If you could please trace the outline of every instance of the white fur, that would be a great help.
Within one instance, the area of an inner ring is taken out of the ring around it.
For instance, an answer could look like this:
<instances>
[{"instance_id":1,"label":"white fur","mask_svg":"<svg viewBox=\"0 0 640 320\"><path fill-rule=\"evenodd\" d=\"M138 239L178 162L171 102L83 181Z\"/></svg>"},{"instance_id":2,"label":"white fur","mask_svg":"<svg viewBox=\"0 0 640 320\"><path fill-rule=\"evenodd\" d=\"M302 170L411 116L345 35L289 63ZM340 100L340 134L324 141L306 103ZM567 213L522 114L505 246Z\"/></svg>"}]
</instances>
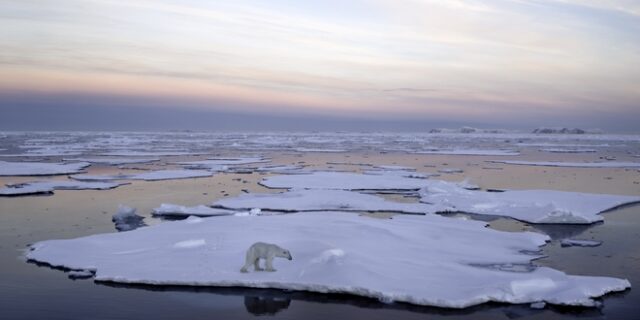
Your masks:
<instances>
[{"instance_id":1,"label":"white fur","mask_svg":"<svg viewBox=\"0 0 640 320\"><path fill-rule=\"evenodd\" d=\"M289 251L280 247L276 245L262 242L257 242L251 245L246 254L245 265L241 268L241 272L245 273L248 272L248 269L253 263L255 271L262 271L266 269L266 271L276 271L273 267L272 263L274 257L278 257L285 258L289 260L293 260ZM259 263L259 259L265 259L265 269L260 268Z\"/></svg>"}]
</instances>

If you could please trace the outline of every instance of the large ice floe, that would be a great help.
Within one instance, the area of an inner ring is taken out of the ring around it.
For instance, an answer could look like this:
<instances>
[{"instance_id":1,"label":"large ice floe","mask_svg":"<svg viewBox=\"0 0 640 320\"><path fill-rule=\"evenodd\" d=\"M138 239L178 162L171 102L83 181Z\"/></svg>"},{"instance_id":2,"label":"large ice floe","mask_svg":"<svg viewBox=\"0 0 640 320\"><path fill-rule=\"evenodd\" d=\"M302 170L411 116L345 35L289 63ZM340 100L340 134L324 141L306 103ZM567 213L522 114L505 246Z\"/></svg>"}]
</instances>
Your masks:
<instances>
[{"instance_id":1,"label":"large ice floe","mask_svg":"<svg viewBox=\"0 0 640 320\"><path fill-rule=\"evenodd\" d=\"M264 210L289 212L312 211L357 211L380 212L392 212L412 214L425 214L433 211L432 206L424 203L406 203L387 200L381 197L349 191L321 189L316 190L300 189L296 189L282 193L242 194L233 198L225 198L212 203L213 207L236 210L247 210L257 208Z\"/></svg>"},{"instance_id":2,"label":"large ice floe","mask_svg":"<svg viewBox=\"0 0 640 320\"><path fill-rule=\"evenodd\" d=\"M640 162L612 162L614 161L606 162L566 162L544 161L528 161L494 160L490 160L486 162L516 165L543 166L556 167L565 167L588 168L640 168Z\"/></svg>"},{"instance_id":3,"label":"large ice floe","mask_svg":"<svg viewBox=\"0 0 640 320\"><path fill-rule=\"evenodd\" d=\"M123 180L138 180L153 181L164 180L185 179L194 178L209 177L213 175L213 173L209 171L197 170L157 170L155 171L151 171L135 174L125 175L127 174L113 175L97 175L83 174L70 176L70 178L80 181L100 181Z\"/></svg>"},{"instance_id":4,"label":"large ice floe","mask_svg":"<svg viewBox=\"0 0 640 320\"><path fill-rule=\"evenodd\" d=\"M32 176L55 175L60 175L78 173L91 164L87 162L65 163L28 162L12 162L0 161L0 176Z\"/></svg>"},{"instance_id":5,"label":"large ice floe","mask_svg":"<svg viewBox=\"0 0 640 320\"><path fill-rule=\"evenodd\" d=\"M515 219L532 223L547 224L588 224L603 220L601 213L619 206L632 203L640 202L640 197L600 194L595 194L546 190L518 190L499 192L473 191L464 189L457 185L448 182L431 180L429 185L420 191L421 201L433 205L435 212L463 212L468 213L511 217Z\"/></svg>"},{"instance_id":6,"label":"large ice floe","mask_svg":"<svg viewBox=\"0 0 640 320\"><path fill-rule=\"evenodd\" d=\"M325 212L265 216L201 218L190 218L184 221L168 222L127 232L95 235L76 239L42 241L32 245L26 255L29 260L69 269L95 272L95 280L133 284L268 288L326 293L345 293L374 298L386 302L398 302L452 308L463 308L492 301L518 304L543 302L570 306L597 306L595 298L614 291L623 291L631 286L627 280L608 277L573 276L554 269L530 265L531 260L540 257L534 253L550 238L544 235L529 232L513 233L488 229L483 222L447 218L436 215L416 216L398 216L391 219L376 219L343 212ZM240 272L248 248L257 241L274 243L290 251L294 260L275 260L275 272ZM529 265L529 268L511 268L515 265Z\"/></svg>"},{"instance_id":7,"label":"large ice floe","mask_svg":"<svg viewBox=\"0 0 640 320\"><path fill-rule=\"evenodd\" d=\"M115 188L124 184L125 183L107 182L87 182L67 180L52 180L50 181L38 181L14 184L11 184L4 188L0 188L0 196L16 196L23 195L46 194L51 194L55 190L106 190Z\"/></svg>"},{"instance_id":8,"label":"large ice floe","mask_svg":"<svg viewBox=\"0 0 640 320\"><path fill-rule=\"evenodd\" d=\"M136 158L114 157L91 157L89 158L64 158L63 161L80 161L99 164L113 165L132 164L137 164L155 162L161 160L158 158Z\"/></svg>"},{"instance_id":9,"label":"large ice floe","mask_svg":"<svg viewBox=\"0 0 640 320\"><path fill-rule=\"evenodd\" d=\"M263 179L260 184L269 188L296 188L319 189L354 190L418 190L424 186L424 180L420 179L407 177L402 174L381 171L379 174L362 174L347 172L318 171L309 174L291 175L284 175L268 177ZM411 173L405 172L408 176Z\"/></svg>"}]
</instances>

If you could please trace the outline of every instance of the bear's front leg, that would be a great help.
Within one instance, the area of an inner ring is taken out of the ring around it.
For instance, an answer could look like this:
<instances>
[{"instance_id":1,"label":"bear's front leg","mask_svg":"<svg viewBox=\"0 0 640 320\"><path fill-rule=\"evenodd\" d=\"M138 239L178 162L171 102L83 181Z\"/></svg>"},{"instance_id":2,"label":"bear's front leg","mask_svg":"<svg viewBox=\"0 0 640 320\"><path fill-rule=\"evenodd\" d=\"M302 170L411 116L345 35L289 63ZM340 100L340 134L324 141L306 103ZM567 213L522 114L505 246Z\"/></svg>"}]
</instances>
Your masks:
<instances>
[{"instance_id":1,"label":"bear's front leg","mask_svg":"<svg viewBox=\"0 0 640 320\"><path fill-rule=\"evenodd\" d=\"M274 269L272 264L274 256L271 255L266 258L265 266L266 264L266 271L273 272L277 271Z\"/></svg>"},{"instance_id":2,"label":"bear's front leg","mask_svg":"<svg viewBox=\"0 0 640 320\"><path fill-rule=\"evenodd\" d=\"M262 267L261 269L259 264L260 258L256 258L258 259L255 259L254 263L254 267L255 271L263 271Z\"/></svg>"}]
</instances>

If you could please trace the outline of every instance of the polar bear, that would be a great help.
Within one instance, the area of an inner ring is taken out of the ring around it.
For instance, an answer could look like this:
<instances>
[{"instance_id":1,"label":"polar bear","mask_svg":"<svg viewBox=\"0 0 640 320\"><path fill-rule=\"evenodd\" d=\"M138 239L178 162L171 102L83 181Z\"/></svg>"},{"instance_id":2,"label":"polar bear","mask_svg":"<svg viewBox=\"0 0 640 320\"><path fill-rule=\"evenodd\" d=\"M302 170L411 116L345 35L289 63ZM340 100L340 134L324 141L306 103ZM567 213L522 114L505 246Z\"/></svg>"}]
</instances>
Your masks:
<instances>
[{"instance_id":1,"label":"polar bear","mask_svg":"<svg viewBox=\"0 0 640 320\"><path fill-rule=\"evenodd\" d=\"M263 271L264 269L260 268L259 263L260 258L265 259L265 265L266 271L276 271L273 267L272 262L274 257L288 258L287 259L292 261L292 257L289 251L280 247L276 245L262 242L257 242L251 245L246 254L245 265L241 268L241 272L246 273L248 268L253 264L255 271Z\"/></svg>"}]
</instances>

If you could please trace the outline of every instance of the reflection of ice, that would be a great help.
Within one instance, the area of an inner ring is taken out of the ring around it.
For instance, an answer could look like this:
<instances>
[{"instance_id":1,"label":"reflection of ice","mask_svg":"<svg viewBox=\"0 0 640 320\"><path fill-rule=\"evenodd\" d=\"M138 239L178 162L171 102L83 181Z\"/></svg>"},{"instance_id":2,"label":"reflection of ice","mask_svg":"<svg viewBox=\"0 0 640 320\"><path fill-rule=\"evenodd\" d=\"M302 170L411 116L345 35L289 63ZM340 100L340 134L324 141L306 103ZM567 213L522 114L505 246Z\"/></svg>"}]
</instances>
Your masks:
<instances>
[{"instance_id":1,"label":"reflection of ice","mask_svg":"<svg viewBox=\"0 0 640 320\"><path fill-rule=\"evenodd\" d=\"M263 315L274 315L281 311L286 310L290 306L291 300L289 299L283 299L275 297L248 296L247 296L244 296L244 304L248 312L254 315L260 316Z\"/></svg>"}]
</instances>

